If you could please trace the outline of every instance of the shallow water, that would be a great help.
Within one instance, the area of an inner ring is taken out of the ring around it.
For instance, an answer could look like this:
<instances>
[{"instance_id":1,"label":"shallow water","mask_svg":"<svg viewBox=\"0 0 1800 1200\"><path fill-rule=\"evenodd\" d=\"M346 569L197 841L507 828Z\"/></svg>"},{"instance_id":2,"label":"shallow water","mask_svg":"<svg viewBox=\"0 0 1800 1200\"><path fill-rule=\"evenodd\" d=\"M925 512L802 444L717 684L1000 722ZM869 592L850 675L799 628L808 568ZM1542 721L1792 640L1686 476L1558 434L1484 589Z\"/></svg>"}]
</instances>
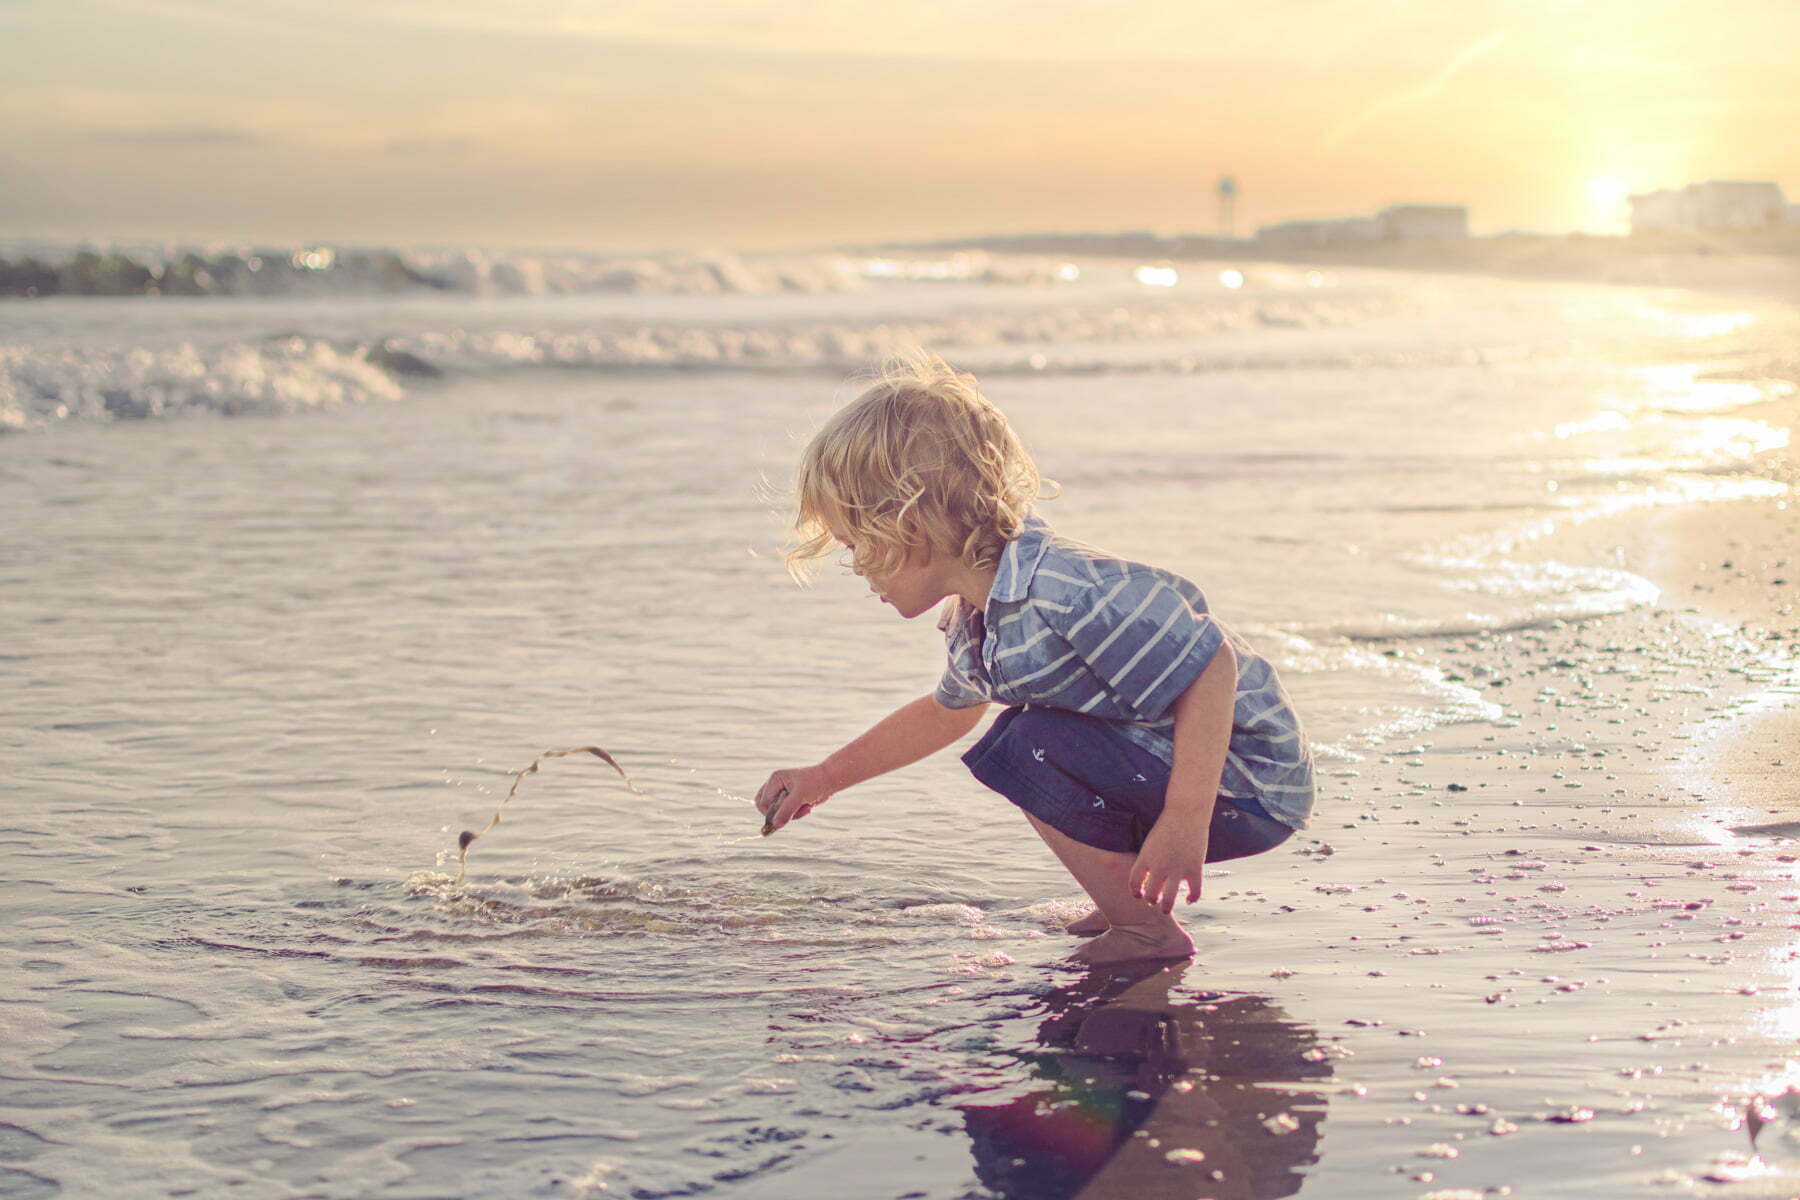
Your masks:
<instances>
[{"instance_id":1,"label":"shallow water","mask_svg":"<svg viewBox=\"0 0 1800 1200\"><path fill-rule=\"evenodd\" d=\"M847 389L823 372L598 372L488 366L383 401L264 417L71 424L0 440L0 857L4 857L0 1146L8 1194L519 1195L831 1194L849 1146L893 1194L1050 1196L1128 1162L1111 1149L1135 1124L1197 1104L1243 1134L1199 1151L1272 1164L1253 1194L1286 1195L1319 1156L1320 1078L1344 1015L1280 987L1218 994L1203 971L1146 984L1173 989L1176 1033L1106 1016L1087 1036L1165 1038L1133 1059L1144 1080L1068 1074L1085 1023L1123 984L1053 967L1045 936L1075 912L1067 878L948 754L854 791L767 841L748 799L770 768L812 760L934 682L940 643L929 622L899 623L845 575L797 591L779 566L779 517L758 496ZM1339 767L1447 722L1502 718L1488 688L1380 637L1523 629L1644 606L1655 591L1615 563L1539 553L1570 525L1636 507L1769 493L1742 465L1780 435L1761 415L1794 401L1777 371L1800 314L1627 289L1398 280L1376 305L1316 330L1271 325L1159 340L1147 316L1095 343L989 340L966 353L1065 495L1044 512L1070 535L1186 572L1281 667L1328 765ZM548 762L471 854L468 886L448 888L457 830L483 825L518 770L544 749L594 742L614 753L645 794L634 797L602 763ZM1172 1089L1197 1053L1242 1027L1247 1056L1192 1096ZM291 313L235 304L205 311L227 342ZM886 303L936 319L981 294L910 290ZM1300 887L1308 859L1240 868ZM1242 959L1280 943L1246 928L1231 935ZM1089 1159L1049 1169L1046 1146L1088 1145ZM1269 1084L1293 1103L1249 1113ZM433 346L428 321L413 314L412 345ZM20 309L54 327L59 308Z\"/></svg>"}]
</instances>

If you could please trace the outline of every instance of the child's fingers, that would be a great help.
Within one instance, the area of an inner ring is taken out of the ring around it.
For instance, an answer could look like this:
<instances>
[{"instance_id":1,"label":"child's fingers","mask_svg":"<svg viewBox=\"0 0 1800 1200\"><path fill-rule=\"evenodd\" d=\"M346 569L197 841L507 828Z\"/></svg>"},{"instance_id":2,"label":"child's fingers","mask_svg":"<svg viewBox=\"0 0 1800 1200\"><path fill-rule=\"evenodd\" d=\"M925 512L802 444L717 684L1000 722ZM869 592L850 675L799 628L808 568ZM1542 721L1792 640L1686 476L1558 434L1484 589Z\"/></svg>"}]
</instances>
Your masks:
<instances>
[{"instance_id":1,"label":"child's fingers","mask_svg":"<svg viewBox=\"0 0 1800 1200\"><path fill-rule=\"evenodd\" d=\"M761 809L765 816L772 816L780 811L784 803L793 792L788 780L783 773L777 773L771 780L765 800Z\"/></svg>"},{"instance_id":2,"label":"child's fingers","mask_svg":"<svg viewBox=\"0 0 1800 1200\"><path fill-rule=\"evenodd\" d=\"M779 802L774 811L773 822L778 829L790 822L806 815L814 807L812 803L802 801L799 796L784 788L778 797Z\"/></svg>"},{"instance_id":3,"label":"child's fingers","mask_svg":"<svg viewBox=\"0 0 1800 1200\"><path fill-rule=\"evenodd\" d=\"M1159 872L1148 872L1147 877L1139 894L1140 898L1147 904L1154 906L1159 906L1166 881L1164 876Z\"/></svg>"}]
</instances>

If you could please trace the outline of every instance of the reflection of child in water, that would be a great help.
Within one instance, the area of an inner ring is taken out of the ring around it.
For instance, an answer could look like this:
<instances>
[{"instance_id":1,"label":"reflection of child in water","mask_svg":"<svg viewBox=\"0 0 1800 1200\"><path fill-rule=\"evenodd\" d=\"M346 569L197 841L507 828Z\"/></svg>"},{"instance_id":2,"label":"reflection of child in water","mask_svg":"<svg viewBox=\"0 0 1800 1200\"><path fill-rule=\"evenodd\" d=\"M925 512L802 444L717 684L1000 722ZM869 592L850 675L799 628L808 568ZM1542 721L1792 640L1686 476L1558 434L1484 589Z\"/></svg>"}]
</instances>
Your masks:
<instances>
[{"instance_id":1,"label":"reflection of child in water","mask_svg":"<svg viewBox=\"0 0 1800 1200\"><path fill-rule=\"evenodd\" d=\"M1040 485L1038 470L1001 413L981 395L975 380L934 357L918 356L891 363L877 381L827 422L803 453L798 480L797 546L788 557L794 570L840 546L877 595L908 620L949 599L938 625L946 635L948 662L935 692L908 703L817 764L774 771L758 793L756 805L777 829L848 787L917 760L967 735L993 700L1009 706L963 758L975 777L1017 804L1096 906L1069 930L1097 934L1076 955L1090 962L1190 955L1193 943L1171 912L1184 886L1190 903L1200 895L1204 863L1266 852L1303 825L1313 803L1312 759L1294 712L1270 665L1210 614L1198 587L1171 572L1117 558L1058 536L1032 510Z\"/></svg>"},{"instance_id":2,"label":"reflection of child in water","mask_svg":"<svg viewBox=\"0 0 1800 1200\"><path fill-rule=\"evenodd\" d=\"M1300 1191L1307 1168L1316 1162L1332 1067L1315 1030L1296 1022L1264 996L1225 993L1178 1001L1172 993L1186 967L1149 963L1089 973L1073 986L1057 988L1037 1000L1046 1015L1036 1034L1042 1051L1024 1055L1039 1086L1021 1095L1007 1088L1002 1099L982 1095L960 1105L982 1183L996 1194L1051 1200L1128 1196L1136 1200L1271 1200Z\"/></svg>"}]
</instances>

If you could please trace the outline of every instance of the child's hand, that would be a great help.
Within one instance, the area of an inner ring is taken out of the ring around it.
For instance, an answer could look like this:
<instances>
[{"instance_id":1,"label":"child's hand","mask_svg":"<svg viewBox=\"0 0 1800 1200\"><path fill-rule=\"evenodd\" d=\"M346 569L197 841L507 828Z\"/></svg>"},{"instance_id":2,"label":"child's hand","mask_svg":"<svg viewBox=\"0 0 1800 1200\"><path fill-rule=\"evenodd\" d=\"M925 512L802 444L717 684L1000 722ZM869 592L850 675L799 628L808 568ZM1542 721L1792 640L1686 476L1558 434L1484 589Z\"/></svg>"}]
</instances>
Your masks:
<instances>
[{"instance_id":1,"label":"child's hand","mask_svg":"<svg viewBox=\"0 0 1800 1200\"><path fill-rule=\"evenodd\" d=\"M771 833L785 826L788 822L805 816L814 808L829 798L834 791L823 767L812 766L776 770L758 791L755 801L758 811L766 817L765 833Z\"/></svg>"},{"instance_id":2,"label":"child's hand","mask_svg":"<svg viewBox=\"0 0 1800 1200\"><path fill-rule=\"evenodd\" d=\"M1182 815L1166 809L1152 829L1131 868L1128 878L1134 894L1148 904L1159 907L1166 913L1171 913L1185 883L1189 904L1199 899L1209 841L1210 821L1184 819Z\"/></svg>"}]
</instances>

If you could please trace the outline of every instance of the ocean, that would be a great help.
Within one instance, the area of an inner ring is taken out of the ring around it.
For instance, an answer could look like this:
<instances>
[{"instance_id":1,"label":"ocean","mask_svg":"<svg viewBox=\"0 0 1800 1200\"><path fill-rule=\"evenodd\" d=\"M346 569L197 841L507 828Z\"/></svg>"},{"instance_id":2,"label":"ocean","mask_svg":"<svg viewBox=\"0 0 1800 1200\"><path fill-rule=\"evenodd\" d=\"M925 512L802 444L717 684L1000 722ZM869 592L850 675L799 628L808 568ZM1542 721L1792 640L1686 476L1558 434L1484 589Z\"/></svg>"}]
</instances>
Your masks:
<instances>
[{"instance_id":1,"label":"ocean","mask_svg":"<svg viewBox=\"0 0 1800 1200\"><path fill-rule=\"evenodd\" d=\"M990 1114L1032 1093L1050 1050L1037 1020L1088 996L1082 977L1015 968L1080 907L1070 881L1012 811L946 754L839 795L808 820L765 841L749 799L771 769L814 761L935 683L943 651L932 621L902 622L835 566L802 589L782 569L786 487L802 444L888 346L917 343L976 373L1061 492L1039 509L1061 533L1184 573L1281 672L1327 772L1402 751L1444 726L1508 722L1485 685L1406 651L1418 639L1550 631L1654 604L1656 586L1570 533L1600 517L1783 493L1746 465L1788 437L1758 409L1789 400L1800 309L1681 291L1270 266L825 257L770 281L642 291L45 299L0 302L0 892L11 930L0 939L0 1158L4 1195L830 1195L833 1139L881 1131L878 1196L1053 1195L1050 1182L1021 1182ZM642 795L597 762L548 761L470 854L466 886L451 887L457 831L484 826L517 772L544 750L592 743L616 756ZM1214 998L1215 1010L1316 1049L1316 1016Z\"/></svg>"}]
</instances>

